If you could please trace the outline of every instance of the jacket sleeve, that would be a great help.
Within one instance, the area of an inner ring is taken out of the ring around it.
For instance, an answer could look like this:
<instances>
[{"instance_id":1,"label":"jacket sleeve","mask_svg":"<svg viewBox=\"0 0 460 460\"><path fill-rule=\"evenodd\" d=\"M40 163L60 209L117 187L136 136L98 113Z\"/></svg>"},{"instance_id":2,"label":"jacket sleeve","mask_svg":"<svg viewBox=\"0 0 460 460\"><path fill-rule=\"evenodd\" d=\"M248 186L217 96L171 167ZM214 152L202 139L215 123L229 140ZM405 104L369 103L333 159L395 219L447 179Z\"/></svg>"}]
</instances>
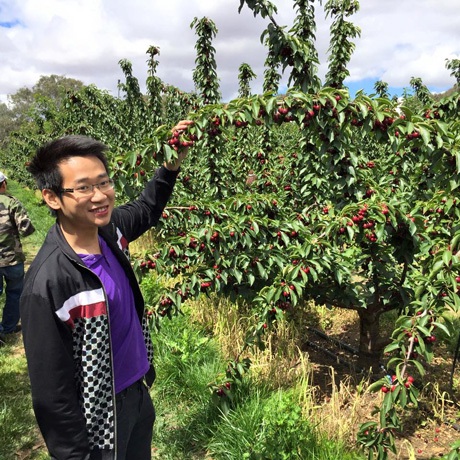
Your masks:
<instances>
[{"instance_id":1,"label":"jacket sleeve","mask_svg":"<svg viewBox=\"0 0 460 460\"><path fill-rule=\"evenodd\" d=\"M71 331L68 326L61 322L54 312L52 301L33 293L22 296L20 305L22 328L31 386L33 408L40 429L52 459L65 460L90 460L90 449L83 415L79 405L77 390L75 382L75 366L72 354L72 346Z\"/></svg>"},{"instance_id":2,"label":"jacket sleeve","mask_svg":"<svg viewBox=\"0 0 460 460\"><path fill-rule=\"evenodd\" d=\"M24 237L30 235L34 233L35 229L28 215L21 202L20 203L16 198L12 204L12 212L15 223L20 235Z\"/></svg>"},{"instance_id":3,"label":"jacket sleeve","mask_svg":"<svg viewBox=\"0 0 460 460\"><path fill-rule=\"evenodd\" d=\"M156 226L171 195L175 184L178 171L171 171L162 166L155 173L153 177L147 184L145 188L137 199L129 203L116 208L113 213L113 220L117 227L119 227L125 237L130 242L136 239L152 227Z\"/></svg>"}]
</instances>

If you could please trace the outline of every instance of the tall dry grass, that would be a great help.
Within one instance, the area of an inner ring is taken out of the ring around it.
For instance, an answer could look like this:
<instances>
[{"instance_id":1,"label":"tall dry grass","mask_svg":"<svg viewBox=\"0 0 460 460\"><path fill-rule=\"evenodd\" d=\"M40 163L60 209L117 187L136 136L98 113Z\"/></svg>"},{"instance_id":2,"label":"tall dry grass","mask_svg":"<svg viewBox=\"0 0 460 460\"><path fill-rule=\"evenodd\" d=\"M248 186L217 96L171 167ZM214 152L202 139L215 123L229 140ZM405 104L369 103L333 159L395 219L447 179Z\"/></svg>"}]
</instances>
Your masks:
<instances>
[{"instance_id":1,"label":"tall dry grass","mask_svg":"<svg viewBox=\"0 0 460 460\"><path fill-rule=\"evenodd\" d=\"M301 314L299 309L297 321L282 322L277 325L276 332L267 337L265 351L255 350L249 351L243 356L251 359L251 374L258 382L274 389L283 388L296 388L301 396L299 402L305 416L316 426L319 431L330 439L351 446L355 445L356 434L360 424L364 421L365 414L369 415L369 403L377 403L375 394L370 395L366 392L367 382L365 378L357 387L350 377L339 380L333 367L328 366L330 391L326 397L315 382L315 371L318 367L318 363L311 363L308 352L301 351L300 345L305 337L305 327L308 322L310 304ZM202 325L217 338L222 352L229 360L235 358L243 346L246 332L255 319L249 314L246 306L238 305L224 298L213 296L189 302L187 304L191 318Z\"/></svg>"}]
</instances>

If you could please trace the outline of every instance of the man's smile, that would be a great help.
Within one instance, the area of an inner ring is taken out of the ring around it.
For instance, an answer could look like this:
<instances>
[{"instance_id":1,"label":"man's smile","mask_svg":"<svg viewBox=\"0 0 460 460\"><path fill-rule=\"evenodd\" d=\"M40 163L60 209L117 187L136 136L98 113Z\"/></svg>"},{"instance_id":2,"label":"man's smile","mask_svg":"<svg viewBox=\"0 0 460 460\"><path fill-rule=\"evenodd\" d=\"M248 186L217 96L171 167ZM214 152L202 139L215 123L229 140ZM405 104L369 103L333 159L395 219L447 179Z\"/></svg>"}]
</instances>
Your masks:
<instances>
[{"instance_id":1,"label":"man's smile","mask_svg":"<svg viewBox=\"0 0 460 460\"><path fill-rule=\"evenodd\" d=\"M103 206L105 207L100 207L90 210L90 212L97 213L97 214L100 213L104 213L108 211L108 206Z\"/></svg>"}]
</instances>

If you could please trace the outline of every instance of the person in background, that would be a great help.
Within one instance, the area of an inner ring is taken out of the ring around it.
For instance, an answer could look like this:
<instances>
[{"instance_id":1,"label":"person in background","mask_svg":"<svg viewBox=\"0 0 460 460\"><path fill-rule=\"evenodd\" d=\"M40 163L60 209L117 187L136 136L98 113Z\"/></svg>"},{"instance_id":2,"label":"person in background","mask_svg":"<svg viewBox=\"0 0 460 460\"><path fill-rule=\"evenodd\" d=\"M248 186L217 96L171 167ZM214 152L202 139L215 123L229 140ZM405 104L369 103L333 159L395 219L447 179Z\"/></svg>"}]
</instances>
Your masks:
<instances>
[{"instance_id":1,"label":"person in background","mask_svg":"<svg viewBox=\"0 0 460 460\"><path fill-rule=\"evenodd\" d=\"M50 142L38 149L29 166L45 201L57 218L27 273L21 303L22 331L30 379L34 413L52 459L67 460L111 459L122 460L147 460L151 458L151 447L155 410L148 390L155 378L151 340L144 310L144 301L129 260L128 244L157 224L173 190L180 166L187 153L186 148L179 152L177 161L165 164L156 170L137 199L115 208L115 193L105 154L107 147L96 140L83 136L67 136ZM174 127L173 132L184 132L192 121L182 120Z\"/></svg>"},{"instance_id":2,"label":"person in background","mask_svg":"<svg viewBox=\"0 0 460 460\"><path fill-rule=\"evenodd\" d=\"M19 302L23 287L24 277L24 266L25 256L22 247L20 238L27 236L33 233L35 229L23 206L20 201L7 193L7 177L0 171L0 295L3 291L3 287L5 283L5 303L3 308L2 319L0 325L0 345L5 343L6 335L19 332L22 328L19 324L20 317Z\"/></svg>"}]
</instances>

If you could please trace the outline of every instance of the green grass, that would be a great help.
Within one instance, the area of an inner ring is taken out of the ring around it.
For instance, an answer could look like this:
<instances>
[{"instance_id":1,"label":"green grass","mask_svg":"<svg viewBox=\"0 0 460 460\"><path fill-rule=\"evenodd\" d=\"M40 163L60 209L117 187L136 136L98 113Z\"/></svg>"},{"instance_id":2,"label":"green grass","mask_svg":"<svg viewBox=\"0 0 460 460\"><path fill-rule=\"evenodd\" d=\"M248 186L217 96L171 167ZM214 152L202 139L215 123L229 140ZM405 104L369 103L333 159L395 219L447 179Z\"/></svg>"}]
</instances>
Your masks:
<instances>
[{"instance_id":1,"label":"green grass","mask_svg":"<svg viewBox=\"0 0 460 460\"><path fill-rule=\"evenodd\" d=\"M5 460L17 460L19 453L22 458L38 460L48 458L44 451L42 441L37 427L32 409L29 382L25 357L22 351L22 346L20 333L7 338L7 344L0 348L0 392L1 396L0 411L0 459Z\"/></svg>"},{"instance_id":2,"label":"green grass","mask_svg":"<svg viewBox=\"0 0 460 460\"><path fill-rule=\"evenodd\" d=\"M257 388L246 402L229 414L222 418L208 446L215 457L221 460L245 459L252 460L301 460L305 459L314 460L354 460L365 459L360 454L351 452L344 446L322 437L302 414L302 410L299 404L301 393L300 389L269 391Z\"/></svg>"},{"instance_id":3,"label":"green grass","mask_svg":"<svg viewBox=\"0 0 460 460\"><path fill-rule=\"evenodd\" d=\"M228 413L223 414L213 405L208 385L225 372L226 364L219 352L219 344L197 325L193 324L185 309L184 315L163 322L160 332L154 335L157 369L157 380L153 389L153 396L157 412L157 420L154 431L155 458L166 460L195 460L202 459L225 460L339 460L358 460L366 458L340 444L329 440L316 431L303 414L300 404L302 388L272 391L262 382L255 382L249 377L244 380L235 397L236 403Z\"/></svg>"},{"instance_id":4,"label":"green grass","mask_svg":"<svg viewBox=\"0 0 460 460\"><path fill-rule=\"evenodd\" d=\"M8 179L7 192L17 198L23 205L36 230L32 235L21 239L26 259L26 263L30 263L33 258L42 244L49 229L56 219L52 217L48 208L43 202L39 193L24 187L12 180Z\"/></svg>"},{"instance_id":5,"label":"green grass","mask_svg":"<svg viewBox=\"0 0 460 460\"><path fill-rule=\"evenodd\" d=\"M219 355L217 344L191 324L185 315L164 321L160 331L153 336L156 353L156 364L157 378L152 391L157 413L157 420L154 430L154 445L156 449L156 458L167 459L203 459L206 442L202 438L219 418L218 410L211 402L211 394L208 388L208 383L214 380L218 374L225 369L225 363Z\"/></svg>"}]
</instances>

